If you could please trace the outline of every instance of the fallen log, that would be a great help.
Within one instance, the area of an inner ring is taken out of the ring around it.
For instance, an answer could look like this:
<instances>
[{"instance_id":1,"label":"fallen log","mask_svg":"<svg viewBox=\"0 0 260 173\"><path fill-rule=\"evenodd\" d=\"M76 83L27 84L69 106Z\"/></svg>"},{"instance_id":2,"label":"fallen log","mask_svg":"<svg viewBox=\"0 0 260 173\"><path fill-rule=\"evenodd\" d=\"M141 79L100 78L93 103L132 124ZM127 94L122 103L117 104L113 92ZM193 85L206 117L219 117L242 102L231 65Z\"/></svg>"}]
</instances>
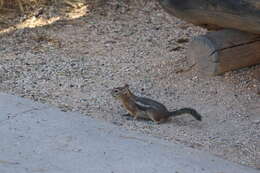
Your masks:
<instances>
[{"instance_id":1,"label":"fallen log","mask_svg":"<svg viewBox=\"0 0 260 173\"><path fill-rule=\"evenodd\" d=\"M210 32L205 35L194 37L190 44L188 48L187 55L191 61L195 61L199 72L206 75L218 75L228 71L238 69L244 67L251 66L256 64L260 64L260 35L252 34L236 30L228 29L218 31Z\"/></svg>"},{"instance_id":2,"label":"fallen log","mask_svg":"<svg viewBox=\"0 0 260 173\"><path fill-rule=\"evenodd\" d=\"M158 0L162 7L171 14L177 17L193 24L211 29L231 28L253 33L260 34L260 0Z\"/></svg>"}]
</instances>

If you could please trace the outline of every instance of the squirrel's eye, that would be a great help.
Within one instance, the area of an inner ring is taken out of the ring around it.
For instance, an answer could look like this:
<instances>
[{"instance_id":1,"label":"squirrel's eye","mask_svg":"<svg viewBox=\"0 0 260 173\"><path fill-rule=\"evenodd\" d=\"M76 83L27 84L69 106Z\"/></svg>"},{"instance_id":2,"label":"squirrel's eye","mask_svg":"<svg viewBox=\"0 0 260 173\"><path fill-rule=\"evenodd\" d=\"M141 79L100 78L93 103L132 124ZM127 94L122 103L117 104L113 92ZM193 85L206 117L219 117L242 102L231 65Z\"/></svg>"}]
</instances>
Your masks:
<instances>
[{"instance_id":1,"label":"squirrel's eye","mask_svg":"<svg viewBox=\"0 0 260 173\"><path fill-rule=\"evenodd\" d=\"M117 89L113 91L116 93L119 91Z\"/></svg>"}]
</instances>

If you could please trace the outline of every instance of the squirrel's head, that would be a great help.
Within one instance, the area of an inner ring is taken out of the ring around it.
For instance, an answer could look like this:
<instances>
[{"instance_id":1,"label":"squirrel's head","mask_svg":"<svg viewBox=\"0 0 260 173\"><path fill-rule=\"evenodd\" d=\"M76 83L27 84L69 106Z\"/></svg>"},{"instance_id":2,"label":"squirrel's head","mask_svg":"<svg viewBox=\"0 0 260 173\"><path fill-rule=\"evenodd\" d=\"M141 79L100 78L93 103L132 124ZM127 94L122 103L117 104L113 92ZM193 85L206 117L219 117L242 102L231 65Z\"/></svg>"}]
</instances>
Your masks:
<instances>
[{"instance_id":1,"label":"squirrel's head","mask_svg":"<svg viewBox=\"0 0 260 173\"><path fill-rule=\"evenodd\" d=\"M122 87L117 87L112 89L111 94L113 97L119 99L117 98L121 98L125 96L126 97L130 97L132 94L130 90L129 91L129 86L130 85L126 84Z\"/></svg>"}]
</instances>

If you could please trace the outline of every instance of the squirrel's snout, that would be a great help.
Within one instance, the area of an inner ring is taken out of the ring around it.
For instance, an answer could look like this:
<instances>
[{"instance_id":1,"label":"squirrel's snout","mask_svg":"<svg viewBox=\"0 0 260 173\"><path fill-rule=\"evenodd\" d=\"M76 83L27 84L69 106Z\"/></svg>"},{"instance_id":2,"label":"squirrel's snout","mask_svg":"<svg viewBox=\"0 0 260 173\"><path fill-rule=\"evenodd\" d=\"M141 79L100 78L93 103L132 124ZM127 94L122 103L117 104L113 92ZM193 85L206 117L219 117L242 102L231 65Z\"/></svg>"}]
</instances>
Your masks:
<instances>
[{"instance_id":1,"label":"squirrel's snout","mask_svg":"<svg viewBox=\"0 0 260 173\"><path fill-rule=\"evenodd\" d=\"M114 97L116 97L116 92L115 94L114 89L109 89L108 92Z\"/></svg>"}]
</instances>

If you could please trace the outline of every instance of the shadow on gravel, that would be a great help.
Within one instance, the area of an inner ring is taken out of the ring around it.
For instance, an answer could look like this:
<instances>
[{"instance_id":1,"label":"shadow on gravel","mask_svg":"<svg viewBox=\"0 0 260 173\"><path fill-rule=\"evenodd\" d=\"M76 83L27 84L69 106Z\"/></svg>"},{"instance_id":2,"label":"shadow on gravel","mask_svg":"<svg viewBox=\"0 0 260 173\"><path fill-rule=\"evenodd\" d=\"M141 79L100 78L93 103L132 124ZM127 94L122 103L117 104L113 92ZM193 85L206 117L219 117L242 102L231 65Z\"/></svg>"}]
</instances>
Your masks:
<instances>
[{"instance_id":1,"label":"shadow on gravel","mask_svg":"<svg viewBox=\"0 0 260 173\"><path fill-rule=\"evenodd\" d=\"M0 0L0 35L21 29L30 28L40 27L53 24L60 21L70 21L81 17L86 16L90 13L91 9L93 9L99 4L94 4L95 1L87 0L64 0L60 1L54 0L49 1L45 0L31 0L23 1L19 0L15 1L13 0L9 1L5 0Z\"/></svg>"}]
</instances>

